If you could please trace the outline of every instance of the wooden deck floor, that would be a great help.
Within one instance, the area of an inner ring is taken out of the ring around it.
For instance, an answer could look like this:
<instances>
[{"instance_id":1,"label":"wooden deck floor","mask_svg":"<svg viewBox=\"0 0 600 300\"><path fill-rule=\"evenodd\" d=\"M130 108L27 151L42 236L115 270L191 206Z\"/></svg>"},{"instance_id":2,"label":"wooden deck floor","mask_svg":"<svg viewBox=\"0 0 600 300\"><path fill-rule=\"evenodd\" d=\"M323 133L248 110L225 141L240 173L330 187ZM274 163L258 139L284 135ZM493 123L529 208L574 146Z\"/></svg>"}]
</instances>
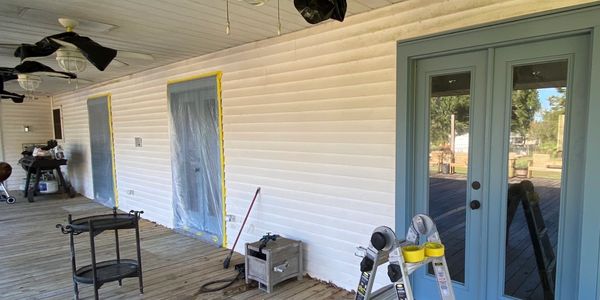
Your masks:
<instances>
[{"instance_id":1,"label":"wooden deck floor","mask_svg":"<svg viewBox=\"0 0 600 300\"><path fill-rule=\"evenodd\" d=\"M446 246L447 251L446 255L452 279L459 281L464 281L464 267L465 219L466 189L467 185L466 178L459 176L442 176L438 178L430 178L431 206L431 215L435 220L443 242ZM519 206L510 228L510 233L506 255L506 265L505 294L522 299L543 299L543 291L538 273L532 245L522 207ZM557 243L560 200L560 181L555 180L530 178L540 198L540 206L548 231L549 237L555 252ZM520 182L519 179L511 182Z\"/></svg>"},{"instance_id":2,"label":"wooden deck floor","mask_svg":"<svg viewBox=\"0 0 600 300\"><path fill-rule=\"evenodd\" d=\"M242 255L234 255L230 269L225 271L221 264L228 251L175 232L162 226L144 220L141 224L141 237L144 295L139 294L137 278L124 279L122 288L116 283L107 283L100 290L100 299L353 299L353 294L306 277L301 281L289 281L276 286L274 293L267 294L254 287L249 288L241 281L222 291L193 296L205 281L235 276L233 265L244 261ZM65 223L67 215L71 213L76 218L99 213L107 213L111 210L82 197L66 200L61 196L38 197L35 203L29 203L20 197L15 205L0 203L0 299L73 299L73 290L68 242L68 237L55 228L56 223ZM97 237L96 245L98 261L114 258L114 236L104 233ZM86 233L76 237L78 267L89 263L89 240ZM122 258L135 258L135 246L133 234L122 231L120 235ZM93 289L88 285L80 285L81 299L93 299Z\"/></svg>"}]
</instances>

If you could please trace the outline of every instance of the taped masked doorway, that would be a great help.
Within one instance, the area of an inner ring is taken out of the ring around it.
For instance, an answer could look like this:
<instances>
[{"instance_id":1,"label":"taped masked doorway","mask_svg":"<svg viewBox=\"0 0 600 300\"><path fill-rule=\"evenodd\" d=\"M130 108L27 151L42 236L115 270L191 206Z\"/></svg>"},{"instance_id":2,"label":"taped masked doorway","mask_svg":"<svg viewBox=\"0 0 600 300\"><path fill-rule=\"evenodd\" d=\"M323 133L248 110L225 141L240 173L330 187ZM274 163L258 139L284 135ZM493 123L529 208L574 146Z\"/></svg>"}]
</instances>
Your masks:
<instances>
[{"instance_id":1,"label":"taped masked doorway","mask_svg":"<svg viewBox=\"0 0 600 300\"><path fill-rule=\"evenodd\" d=\"M218 245L222 245L224 240L223 169L223 162L220 113L220 73L214 75L183 81L170 82L168 87L169 105L171 117L171 139L172 157L174 225L176 229L182 230L210 241Z\"/></svg>"},{"instance_id":2,"label":"taped masked doorway","mask_svg":"<svg viewBox=\"0 0 600 300\"><path fill-rule=\"evenodd\" d=\"M90 139L92 168L94 195L94 200L101 204L109 207L118 206L118 202L116 190L116 185L114 163L113 140L110 100L109 94L88 99L87 104L88 110Z\"/></svg>"}]
</instances>

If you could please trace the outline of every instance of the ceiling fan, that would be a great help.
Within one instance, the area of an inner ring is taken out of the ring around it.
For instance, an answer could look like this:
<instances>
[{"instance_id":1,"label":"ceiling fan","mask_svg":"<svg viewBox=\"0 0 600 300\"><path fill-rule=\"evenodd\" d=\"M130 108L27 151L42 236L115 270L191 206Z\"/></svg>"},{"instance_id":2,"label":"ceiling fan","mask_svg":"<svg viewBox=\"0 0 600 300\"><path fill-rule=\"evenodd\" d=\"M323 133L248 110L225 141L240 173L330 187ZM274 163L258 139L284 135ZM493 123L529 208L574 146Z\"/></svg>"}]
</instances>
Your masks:
<instances>
[{"instance_id":1,"label":"ceiling fan","mask_svg":"<svg viewBox=\"0 0 600 300\"><path fill-rule=\"evenodd\" d=\"M25 61L13 68L0 67L0 75L2 78L2 91L4 91L3 83L6 81L17 79L20 87L29 92L36 90L39 86L42 80L42 76L55 77L65 79L75 79L78 77L73 73L56 71L53 69L41 63L34 61Z\"/></svg>"},{"instance_id":2,"label":"ceiling fan","mask_svg":"<svg viewBox=\"0 0 600 300\"><path fill-rule=\"evenodd\" d=\"M330 18L342 22L344 20L347 7L346 0L294 0L295 7L306 21L311 24L316 24L324 21Z\"/></svg>"},{"instance_id":3,"label":"ceiling fan","mask_svg":"<svg viewBox=\"0 0 600 300\"><path fill-rule=\"evenodd\" d=\"M129 65L121 59L128 58L143 60L154 60L151 55L117 50L102 46L88 37L82 36L72 30L79 24L77 20L68 18L59 18L58 21L67 31L46 37L34 44L22 44L14 51L14 56L23 60L36 57L44 57L56 53L56 59L60 67L66 72L77 73L84 71L88 61L96 67L99 71L104 71L109 64L114 63L121 65Z\"/></svg>"}]
</instances>

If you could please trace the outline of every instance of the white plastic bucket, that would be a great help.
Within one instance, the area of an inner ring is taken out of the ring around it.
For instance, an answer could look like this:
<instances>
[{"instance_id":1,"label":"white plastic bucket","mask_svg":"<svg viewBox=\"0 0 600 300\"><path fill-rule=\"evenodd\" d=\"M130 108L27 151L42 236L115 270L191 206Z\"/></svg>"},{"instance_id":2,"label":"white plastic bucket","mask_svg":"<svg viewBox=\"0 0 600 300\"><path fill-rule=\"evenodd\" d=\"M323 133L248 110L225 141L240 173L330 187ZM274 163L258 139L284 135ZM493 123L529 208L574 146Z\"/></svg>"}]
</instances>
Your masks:
<instances>
[{"instance_id":1,"label":"white plastic bucket","mask_svg":"<svg viewBox=\"0 0 600 300\"><path fill-rule=\"evenodd\" d=\"M58 190L58 182L55 180L51 180L49 181L40 181L38 187L39 185L39 190L41 194L43 194L56 193Z\"/></svg>"}]
</instances>

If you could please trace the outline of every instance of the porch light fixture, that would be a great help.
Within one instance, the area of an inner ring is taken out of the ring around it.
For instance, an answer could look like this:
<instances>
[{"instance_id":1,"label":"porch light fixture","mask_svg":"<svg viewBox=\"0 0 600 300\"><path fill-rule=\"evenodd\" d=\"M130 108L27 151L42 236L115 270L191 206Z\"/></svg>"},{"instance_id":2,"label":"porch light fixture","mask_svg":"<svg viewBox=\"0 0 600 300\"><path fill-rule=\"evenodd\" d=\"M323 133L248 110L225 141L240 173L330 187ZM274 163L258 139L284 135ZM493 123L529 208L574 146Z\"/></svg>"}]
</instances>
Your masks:
<instances>
[{"instance_id":1,"label":"porch light fixture","mask_svg":"<svg viewBox=\"0 0 600 300\"><path fill-rule=\"evenodd\" d=\"M81 72L85 70L87 65L87 61L81 52L77 49L73 48L62 47L56 51L56 59L59 65L64 71L73 73L77 73Z\"/></svg>"},{"instance_id":2,"label":"porch light fixture","mask_svg":"<svg viewBox=\"0 0 600 300\"><path fill-rule=\"evenodd\" d=\"M30 92L36 90L39 86L41 82L42 81L40 76L28 74L18 74L17 77L18 82L21 88L25 90Z\"/></svg>"}]
</instances>

